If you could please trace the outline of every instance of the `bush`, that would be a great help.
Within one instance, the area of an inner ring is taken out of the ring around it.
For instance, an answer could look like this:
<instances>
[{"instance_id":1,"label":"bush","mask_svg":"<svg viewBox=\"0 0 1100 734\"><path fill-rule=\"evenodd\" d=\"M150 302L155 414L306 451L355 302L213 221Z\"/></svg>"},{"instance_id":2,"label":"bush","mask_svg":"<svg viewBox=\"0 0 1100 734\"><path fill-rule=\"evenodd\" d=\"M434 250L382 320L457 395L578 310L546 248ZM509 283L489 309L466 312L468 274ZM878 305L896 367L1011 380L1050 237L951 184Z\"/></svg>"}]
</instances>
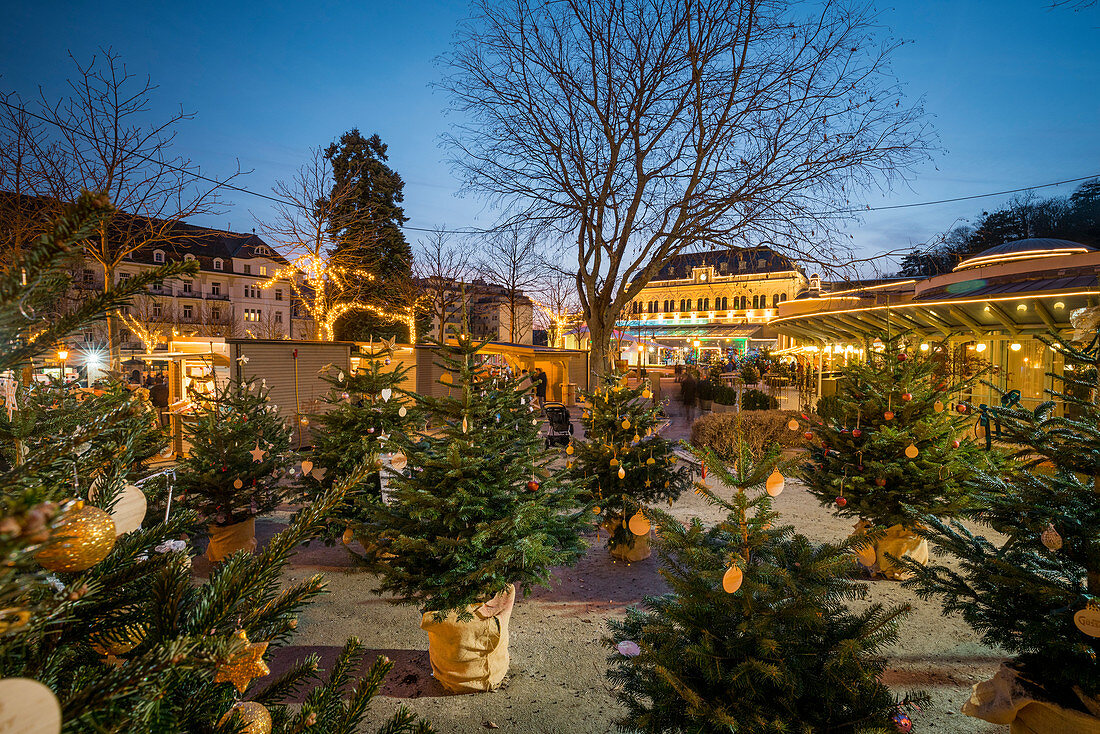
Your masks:
<instances>
[{"instance_id":1,"label":"bush","mask_svg":"<svg viewBox=\"0 0 1100 734\"><path fill-rule=\"evenodd\" d=\"M699 381L697 388L697 398L701 401L710 401L714 399L715 390L717 385L709 379Z\"/></svg>"},{"instance_id":2,"label":"bush","mask_svg":"<svg viewBox=\"0 0 1100 734\"><path fill-rule=\"evenodd\" d=\"M758 382L759 378L759 374L756 368L752 364L748 364L740 369L740 375L743 383L748 384L754 384Z\"/></svg>"},{"instance_id":3,"label":"bush","mask_svg":"<svg viewBox=\"0 0 1100 734\"><path fill-rule=\"evenodd\" d=\"M737 393L735 389L729 386L719 384L715 386L713 401L719 404L729 406L735 406L737 403Z\"/></svg>"},{"instance_id":4,"label":"bush","mask_svg":"<svg viewBox=\"0 0 1100 734\"><path fill-rule=\"evenodd\" d=\"M804 442L802 429L791 431L788 426L790 419L799 419L800 415L797 411L768 410L764 411L743 411L739 413L714 413L705 415L693 423L690 440L693 446L710 448L719 456L730 462L736 458L733 454L736 441L737 422L740 421L742 435L754 451L762 451L774 443L783 448L802 448Z\"/></svg>"},{"instance_id":5,"label":"bush","mask_svg":"<svg viewBox=\"0 0 1100 734\"><path fill-rule=\"evenodd\" d=\"M838 422L843 418L842 411L839 399L836 395L829 395L819 399L816 406L816 413L824 420L828 422Z\"/></svg>"},{"instance_id":6,"label":"bush","mask_svg":"<svg viewBox=\"0 0 1100 734\"><path fill-rule=\"evenodd\" d=\"M748 389L743 392L741 406L743 410L773 410L778 409L779 404L777 399L757 389Z\"/></svg>"}]
</instances>

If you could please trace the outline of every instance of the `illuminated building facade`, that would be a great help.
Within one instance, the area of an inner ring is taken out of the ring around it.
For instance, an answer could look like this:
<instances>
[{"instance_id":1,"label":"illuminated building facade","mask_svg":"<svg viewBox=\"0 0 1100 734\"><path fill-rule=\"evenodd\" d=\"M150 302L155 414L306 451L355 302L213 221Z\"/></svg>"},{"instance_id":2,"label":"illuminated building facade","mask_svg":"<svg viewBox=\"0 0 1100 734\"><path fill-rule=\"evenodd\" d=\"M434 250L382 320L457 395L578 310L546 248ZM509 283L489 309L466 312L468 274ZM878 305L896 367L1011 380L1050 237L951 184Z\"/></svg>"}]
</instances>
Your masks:
<instances>
[{"instance_id":1,"label":"illuminated building facade","mask_svg":"<svg viewBox=\"0 0 1100 734\"><path fill-rule=\"evenodd\" d=\"M993 386L978 384L967 398L976 403L999 404L1001 391L1020 390L1022 405L1033 408L1055 385L1048 373L1061 374L1064 367L1061 354L1038 339L1055 331L1067 337L1074 333L1069 317L1076 310L1100 303L1100 250L1073 242L1053 239L1028 239L1004 243L961 262L952 272L918 280L897 280L790 300L781 304L771 325L780 335L780 353L793 354L827 371L867 351L873 339L884 330L907 332L923 351L940 349L955 378L965 377L986 364L992 369L985 377Z\"/></svg>"},{"instance_id":2,"label":"illuminated building facade","mask_svg":"<svg viewBox=\"0 0 1100 734\"><path fill-rule=\"evenodd\" d=\"M818 286L815 276L807 278L795 262L765 246L746 248L730 248L679 255L671 259L643 289L622 316L619 327L649 354L646 344L658 343L671 348L672 352L665 361L679 361L677 356L710 354L723 357L755 348L776 346L776 334L767 327L782 305Z\"/></svg>"}]
</instances>

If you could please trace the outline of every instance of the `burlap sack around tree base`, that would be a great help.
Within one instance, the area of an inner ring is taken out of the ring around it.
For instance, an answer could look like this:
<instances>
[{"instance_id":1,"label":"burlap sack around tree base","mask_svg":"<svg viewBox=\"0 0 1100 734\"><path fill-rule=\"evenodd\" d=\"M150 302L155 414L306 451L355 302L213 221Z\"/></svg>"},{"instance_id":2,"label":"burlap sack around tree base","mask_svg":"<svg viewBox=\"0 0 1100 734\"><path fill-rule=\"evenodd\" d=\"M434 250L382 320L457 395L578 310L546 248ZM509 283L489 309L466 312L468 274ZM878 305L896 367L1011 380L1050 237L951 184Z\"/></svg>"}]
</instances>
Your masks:
<instances>
[{"instance_id":1,"label":"burlap sack around tree base","mask_svg":"<svg viewBox=\"0 0 1100 734\"><path fill-rule=\"evenodd\" d=\"M855 549L860 563L875 573L879 573L890 579L905 580L914 574L895 562L890 557L910 559L922 565L927 564L929 557L929 548L926 540L900 524L892 526L874 543L873 547L867 546ZM866 532L870 526L866 520L860 520L855 526L853 535L860 535Z\"/></svg>"},{"instance_id":2,"label":"burlap sack around tree base","mask_svg":"<svg viewBox=\"0 0 1100 734\"><path fill-rule=\"evenodd\" d=\"M614 558L629 562L640 561L649 558L652 552L648 534L642 536L634 535L634 542L632 546L624 544L612 544L609 548L609 552ZM609 534L613 534L614 530L622 525L622 519L616 515L606 521L602 526Z\"/></svg>"},{"instance_id":3,"label":"burlap sack around tree base","mask_svg":"<svg viewBox=\"0 0 1100 734\"><path fill-rule=\"evenodd\" d=\"M210 540L206 552L206 557L212 562L220 562L233 553L242 550L246 550L251 553L255 551L257 544L255 536L255 521L253 516L244 521L229 525L208 525Z\"/></svg>"},{"instance_id":4,"label":"burlap sack around tree base","mask_svg":"<svg viewBox=\"0 0 1100 734\"><path fill-rule=\"evenodd\" d=\"M961 708L964 714L1000 725L1009 725L1011 734L1100 734L1100 718L1075 710L1067 709L1050 702L1036 698L1029 685L1022 683L1016 671L1003 663L992 679L975 684L972 688L970 698Z\"/></svg>"},{"instance_id":5,"label":"burlap sack around tree base","mask_svg":"<svg viewBox=\"0 0 1100 734\"><path fill-rule=\"evenodd\" d=\"M470 605L467 609L473 616L472 620L459 622L454 611L441 621L436 621L434 613L429 612L422 615L421 628L428 633L430 660L434 676L445 689L457 693L469 693L490 691L500 686L509 668L509 622L515 599L515 586L509 584L508 589L482 605Z\"/></svg>"}]
</instances>

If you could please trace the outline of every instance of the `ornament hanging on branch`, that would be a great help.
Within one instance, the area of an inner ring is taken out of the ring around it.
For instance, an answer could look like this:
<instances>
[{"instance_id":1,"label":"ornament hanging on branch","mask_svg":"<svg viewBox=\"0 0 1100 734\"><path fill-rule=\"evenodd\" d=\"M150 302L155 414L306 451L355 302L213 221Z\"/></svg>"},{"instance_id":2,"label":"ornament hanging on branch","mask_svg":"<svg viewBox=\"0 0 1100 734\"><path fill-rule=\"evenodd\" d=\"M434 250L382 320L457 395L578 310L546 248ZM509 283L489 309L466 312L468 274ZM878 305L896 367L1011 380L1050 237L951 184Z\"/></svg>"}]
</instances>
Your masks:
<instances>
[{"instance_id":1,"label":"ornament hanging on branch","mask_svg":"<svg viewBox=\"0 0 1100 734\"><path fill-rule=\"evenodd\" d=\"M907 446L904 452L906 457L910 459L915 459L919 453L918 449L913 442L908 446Z\"/></svg>"},{"instance_id":2,"label":"ornament hanging on branch","mask_svg":"<svg viewBox=\"0 0 1100 734\"><path fill-rule=\"evenodd\" d=\"M1051 523L1048 523L1047 527L1043 530L1040 536L1040 540L1045 547L1052 551L1057 551L1061 549L1063 544L1063 539Z\"/></svg>"},{"instance_id":3,"label":"ornament hanging on branch","mask_svg":"<svg viewBox=\"0 0 1100 734\"><path fill-rule=\"evenodd\" d=\"M272 719L270 713L262 704L252 701L245 701L234 704L232 708L222 716L219 722L219 726L223 726L231 720L234 714L238 715L238 719L243 728L239 727L235 730L240 734L270 734L272 730Z\"/></svg>"},{"instance_id":4,"label":"ornament hanging on branch","mask_svg":"<svg viewBox=\"0 0 1100 734\"><path fill-rule=\"evenodd\" d=\"M84 571L102 561L110 552L114 545L117 535L114 522L109 514L98 508L76 501L62 516L60 520L53 528L46 546L36 554L35 558L45 568L52 571L75 572Z\"/></svg>"},{"instance_id":5,"label":"ornament hanging on branch","mask_svg":"<svg viewBox=\"0 0 1100 734\"><path fill-rule=\"evenodd\" d=\"M61 709L58 699L51 689L36 680L25 678L0 679L0 731L4 734L60 734L62 721Z\"/></svg>"},{"instance_id":6,"label":"ornament hanging on branch","mask_svg":"<svg viewBox=\"0 0 1100 734\"><path fill-rule=\"evenodd\" d=\"M723 576L722 581L723 590L728 593L732 594L738 591L743 581L743 570L738 566L734 565L729 567Z\"/></svg>"},{"instance_id":7,"label":"ornament hanging on branch","mask_svg":"<svg viewBox=\"0 0 1100 734\"><path fill-rule=\"evenodd\" d=\"M765 483L765 490L770 497L775 497L782 493L785 485L785 479L778 469L773 469L773 472L770 474Z\"/></svg>"},{"instance_id":8,"label":"ornament hanging on branch","mask_svg":"<svg viewBox=\"0 0 1100 734\"><path fill-rule=\"evenodd\" d=\"M266 676L271 672L262 658L268 646L269 642L250 643L245 630L239 630L234 634L244 644L244 648L239 652L228 662L218 667L215 674L214 683L231 682L243 694L248 687L252 679Z\"/></svg>"}]
</instances>

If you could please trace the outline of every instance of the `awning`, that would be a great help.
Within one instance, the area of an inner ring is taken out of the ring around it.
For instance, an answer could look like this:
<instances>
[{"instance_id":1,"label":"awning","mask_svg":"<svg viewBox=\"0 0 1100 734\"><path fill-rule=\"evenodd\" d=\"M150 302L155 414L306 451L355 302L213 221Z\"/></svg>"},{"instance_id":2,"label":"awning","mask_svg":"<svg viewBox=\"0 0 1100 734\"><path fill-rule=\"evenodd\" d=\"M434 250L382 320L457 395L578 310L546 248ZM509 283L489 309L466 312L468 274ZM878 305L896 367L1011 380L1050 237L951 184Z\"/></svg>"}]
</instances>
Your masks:
<instances>
[{"instance_id":1,"label":"awning","mask_svg":"<svg viewBox=\"0 0 1100 734\"><path fill-rule=\"evenodd\" d=\"M678 338L683 339L716 338L728 339L735 338L747 339L756 337L764 325L760 324L697 324L693 325L666 325L650 327L645 327L640 330L644 335L656 338Z\"/></svg>"}]
</instances>

